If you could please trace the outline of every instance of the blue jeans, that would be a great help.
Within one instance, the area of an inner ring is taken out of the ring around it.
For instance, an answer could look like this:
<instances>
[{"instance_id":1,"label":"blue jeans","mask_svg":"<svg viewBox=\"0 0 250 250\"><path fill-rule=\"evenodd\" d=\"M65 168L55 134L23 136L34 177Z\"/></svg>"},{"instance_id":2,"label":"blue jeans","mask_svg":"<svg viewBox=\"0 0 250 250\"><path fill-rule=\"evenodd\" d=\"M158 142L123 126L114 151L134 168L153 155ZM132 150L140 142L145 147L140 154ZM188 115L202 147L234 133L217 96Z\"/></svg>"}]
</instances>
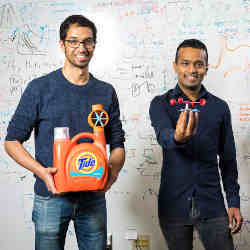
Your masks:
<instances>
[{"instance_id":1,"label":"blue jeans","mask_svg":"<svg viewBox=\"0 0 250 250\"><path fill-rule=\"evenodd\" d=\"M200 218L200 213L195 207L191 207L190 214L188 219L179 218L175 218L167 219L160 216L159 218L160 222L160 226L168 246L169 250L193 250L193 232L194 228L198 231L199 237L206 250L234 250L233 239L229 227L229 223L228 216L223 216L215 218L204 219Z\"/></svg>"},{"instance_id":2,"label":"blue jeans","mask_svg":"<svg viewBox=\"0 0 250 250\"><path fill-rule=\"evenodd\" d=\"M80 192L82 193L69 194L61 196L54 196L44 197L37 195L35 195L32 219L35 225L35 250L64 250L65 240L68 227L71 220L73 221L79 250L106 250L107 225L106 202L104 194L87 192Z\"/></svg>"}]
</instances>

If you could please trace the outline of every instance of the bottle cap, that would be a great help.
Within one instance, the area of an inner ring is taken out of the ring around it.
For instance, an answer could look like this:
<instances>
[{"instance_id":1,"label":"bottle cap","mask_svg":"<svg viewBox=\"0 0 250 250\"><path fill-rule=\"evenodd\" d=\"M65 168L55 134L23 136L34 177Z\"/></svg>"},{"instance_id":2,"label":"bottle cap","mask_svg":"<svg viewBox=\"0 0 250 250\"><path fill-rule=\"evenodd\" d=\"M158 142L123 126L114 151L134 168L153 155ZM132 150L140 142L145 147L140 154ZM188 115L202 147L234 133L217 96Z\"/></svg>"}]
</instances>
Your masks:
<instances>
[{"instance_id":1,"label":"bottle cap","mask_svg":"<svg viewBox=\"0 0 250 250\"><path fill-rule=\"evenodd\" d=\"M54 130L54 140L57 139L69 139L69 128L67 127L55 127Z\"/></svg>"}]
</instances>

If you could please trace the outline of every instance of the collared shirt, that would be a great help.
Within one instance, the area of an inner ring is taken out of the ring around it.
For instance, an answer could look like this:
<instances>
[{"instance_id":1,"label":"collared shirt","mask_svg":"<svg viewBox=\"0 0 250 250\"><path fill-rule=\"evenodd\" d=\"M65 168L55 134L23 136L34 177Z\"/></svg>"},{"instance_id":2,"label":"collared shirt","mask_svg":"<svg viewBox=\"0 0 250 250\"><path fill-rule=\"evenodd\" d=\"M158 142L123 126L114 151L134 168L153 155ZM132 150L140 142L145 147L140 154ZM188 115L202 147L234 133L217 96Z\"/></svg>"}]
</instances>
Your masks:
<instances>
[{"instance_id":1,"label":"collared shirt","mask_svg":"<svg viewBox=\"0 0 250 250\"><path fill-rule=\"evenodd\" d=\"M222 181L226 195L228 207L240 207L238 176L235 145L231 122L231 116L229 108L226 102L211 94L202 86L198 100L203 98L207 101L204 106L197 104L193 107L199 109L199 120L197 132L186 144L177 144L174 140L174 136L176 125L181 109L185 108L185 104L180 104L170 105L170 100L181 98L190 101L177 85L175 88L160 96L156 96L152 101L150 107L150 117L158 142L161 146L163 151L163 158L159 196L159 215L168 218L178 217L187 218L191 207L192 197L195 197L196 205L198 207L203 218L208 218L220 216L226 213L220 182L219 168L221 173Z\"/></svg>"}]
</instances>

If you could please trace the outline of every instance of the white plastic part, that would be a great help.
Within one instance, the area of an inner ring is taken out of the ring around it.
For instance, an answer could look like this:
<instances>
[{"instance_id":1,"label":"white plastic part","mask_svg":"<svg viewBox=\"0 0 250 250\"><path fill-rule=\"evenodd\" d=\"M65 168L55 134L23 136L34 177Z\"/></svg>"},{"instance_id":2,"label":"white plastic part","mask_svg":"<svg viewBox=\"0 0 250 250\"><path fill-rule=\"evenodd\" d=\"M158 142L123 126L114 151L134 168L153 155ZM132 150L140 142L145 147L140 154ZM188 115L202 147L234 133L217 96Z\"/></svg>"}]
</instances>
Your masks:
<instances>
[{"instance_id":1,"label":"white plastic part","mask_svg":"<svg viewBox=\"0 0 250 250\"><path fill-rule=\"evenodd\" d=\"M128 229L125 235L125 239L130 240L137 240L138 238L138 231L137 233L136 229Z\"/></svg>"},{"instance_id":2,"label":"white plastic part","mask_svg":"<svg viewBox=\"0 0 250 250\"><path fill-rule=\"evenodd\" d=\"M55 127L54 130L54 140L57 139L68 139L69 137L69 128L67 127Z\"/></svg>"}]
</instances>

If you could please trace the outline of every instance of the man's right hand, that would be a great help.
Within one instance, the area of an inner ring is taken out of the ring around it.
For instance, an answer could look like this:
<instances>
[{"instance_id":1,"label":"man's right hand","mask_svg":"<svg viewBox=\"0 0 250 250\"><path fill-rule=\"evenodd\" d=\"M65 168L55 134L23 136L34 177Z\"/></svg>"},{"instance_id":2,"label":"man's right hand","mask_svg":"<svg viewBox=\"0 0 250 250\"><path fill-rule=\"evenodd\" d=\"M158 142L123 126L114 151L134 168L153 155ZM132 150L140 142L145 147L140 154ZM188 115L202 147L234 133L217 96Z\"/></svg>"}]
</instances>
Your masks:
<instances>
[{"instance_id":1,"label":"man's right hand","mask_svg":"<svg viewBox=\"0 0 250 250\"><path fill-rule=\"evenodd\" d=\"M181 113L178 119L174 136L174 140L178 143L186 143L190 138L196 134L198 126L198 121L199 117L198 116L198 112L195 112L195 115L194 112L192 110L188 111L186 110L182 112ZM188 122L187 124L187 120L188 118Z\"/></svg>"},{"instance_id":2,"label":"man's right hand","mask_svg":"<svg viewBox=\"0 0 250 250\"><path fill-rule=\"evenodd\" d=\"M42 176L42 178L44 182L45 183L48 190L49 191L53 194L56 195L54 194L59 194L59 193L56 189L53 176L57 171L57 169L55 168L47 167L49 168L44 168Z\"/></svg>"}]
</instances>

